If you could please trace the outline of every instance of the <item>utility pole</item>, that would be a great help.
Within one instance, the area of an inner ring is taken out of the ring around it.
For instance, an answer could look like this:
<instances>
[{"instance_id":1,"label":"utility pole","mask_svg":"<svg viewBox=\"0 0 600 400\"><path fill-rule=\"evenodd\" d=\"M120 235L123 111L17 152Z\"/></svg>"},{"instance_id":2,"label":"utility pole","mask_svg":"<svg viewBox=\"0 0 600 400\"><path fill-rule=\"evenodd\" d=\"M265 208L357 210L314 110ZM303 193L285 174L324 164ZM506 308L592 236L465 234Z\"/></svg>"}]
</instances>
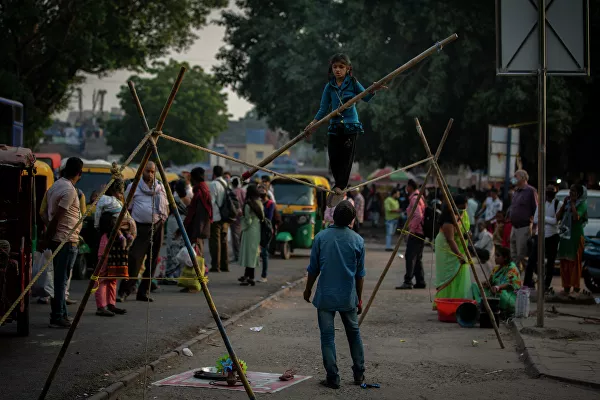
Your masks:
<instances>
[{"instance_id":1,"label":"utility pole","mask_svg":"<svg viewBox=\"0 0 600 400\"><path fill-rule=\"evenodd\" d=\"M82 90L81 88L77 88L78 96L78 107L79 113L78 122L80 125L83 121L83 114L82 95Z\"/></svg>"},{"instance_id":2,"label":"utility pole","mask_svg":"<svg viewBox=\"0 0 600 400\"><path fill-rule=\"evenodd\" d=\"M538 5L539 55L539 62L540 64L538 74L539 96L539 137L538 170L538 191L539 195L538 218L538 246L537 251L538 257L537 274L538 278L537 299L537 327L544 327L544 288L543 284L545 252L545 211L546 195L545 191L546 181L546 94L547 72L546 47L546 0L538 0Z\"/></svg>"}]
</instances>

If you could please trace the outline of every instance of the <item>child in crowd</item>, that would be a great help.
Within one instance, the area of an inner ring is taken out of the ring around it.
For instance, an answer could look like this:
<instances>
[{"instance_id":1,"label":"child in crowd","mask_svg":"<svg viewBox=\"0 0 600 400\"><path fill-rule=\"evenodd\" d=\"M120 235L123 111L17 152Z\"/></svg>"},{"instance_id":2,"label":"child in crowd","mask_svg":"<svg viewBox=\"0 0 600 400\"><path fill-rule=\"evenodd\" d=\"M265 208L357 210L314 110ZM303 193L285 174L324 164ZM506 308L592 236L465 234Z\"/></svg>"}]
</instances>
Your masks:
<instances>
[{"instance_id":1,"label":"child in crowd","mask_svg":"<svg viewBox=\"0 0 600 400\"><path fill-rule=\"evenodd\" d=\"M128 211L118 229L118 235L109 252L108 257L101 269L99 276L97 289L95 293L97 308L96 315L112 317L116 314L125 314L127 310L116 307L116 301L117 277L122 278L128 277L128 251L137 233L135 223ZM102 236L99 244L98 257L101 258L109 241L109 237L115 226L122 208L124 188L124 180L116 179L105 195L101 197L96 207L95 222Z\"/></svg>"},{"instance_id":2,"label":"child in crowd","mask_svg":"<svg viewBox=\"0 0 600 400\"><path fill-rule=\"evenodd\" d=\"M503 211L498 211L496 215L496 226L494 231L493 236L494 245L498 247L503 247L510 248L510 238L512 227L510 220L507 220Z\"/></svg>"}]
</instances>

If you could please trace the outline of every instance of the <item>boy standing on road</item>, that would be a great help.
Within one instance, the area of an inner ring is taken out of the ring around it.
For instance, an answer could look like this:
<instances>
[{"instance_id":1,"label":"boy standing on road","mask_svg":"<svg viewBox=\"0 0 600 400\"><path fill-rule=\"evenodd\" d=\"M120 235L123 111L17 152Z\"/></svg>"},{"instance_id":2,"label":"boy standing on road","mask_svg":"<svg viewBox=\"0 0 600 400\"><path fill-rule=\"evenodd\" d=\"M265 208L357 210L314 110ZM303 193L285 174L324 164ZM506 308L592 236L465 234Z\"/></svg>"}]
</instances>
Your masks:
<instances>
[{"instance_id":1,"label":"boy standing on road","mask_svg":"<svg viewBox=\"0 0 600 400\"><path fill-rule=\"evenodd\" d=\"M333 217L335 223L316 235L311 253L307 283L303 298L309 303L313 285L320 274L320 278L313 302L318 311L318 322L320 331L322 355L327 377L321 384L329 388L340 389L340 380L336 359L334 318L337 311L340 314L348 340L353 363L354 383L360 386L364 381L364 352L358 324L358 316L362 311L362 303L361 299L365 272L364 262L365 256L364 239L348 227L356 217L356 212L350 201L344 200L336 206Z\"/></svg>"}]
</instances>

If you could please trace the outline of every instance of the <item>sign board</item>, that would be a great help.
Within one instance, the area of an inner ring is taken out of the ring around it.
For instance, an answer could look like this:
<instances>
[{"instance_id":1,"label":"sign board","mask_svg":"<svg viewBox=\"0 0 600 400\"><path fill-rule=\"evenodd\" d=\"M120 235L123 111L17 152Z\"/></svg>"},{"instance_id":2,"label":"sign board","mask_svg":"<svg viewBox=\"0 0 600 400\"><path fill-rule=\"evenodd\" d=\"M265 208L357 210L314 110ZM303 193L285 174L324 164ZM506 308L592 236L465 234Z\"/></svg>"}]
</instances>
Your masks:
<instances>
[{"instance_id":1,"label":"sign board","mask_svg":"<svg viewBox=\"0 0 600 400\"><path fill-rule=\"evenodd\" d=\"M547 71L548 75L589 75L590 60L589 47L589 0L545 0L546 8L546 43ZM498 75L537 75L540 65L538 0L496 0L496 67Z\"/></svg>"},{"instance_id":2,"label":"sign board","mask_svg":"<svg viewBox=\"0 0 600 400\"><path fill-rule=\"evenodd\" d=\"M507 161L508 139L508 127L503 127L490 125L488 137L489 148L488 177L498 179L504 180L507 172L506 165ZM509 176L514 176L516 162L519 155L519 147L520 131L516 128L511 128L511 135Z\"/></svg>"}]
</instances>

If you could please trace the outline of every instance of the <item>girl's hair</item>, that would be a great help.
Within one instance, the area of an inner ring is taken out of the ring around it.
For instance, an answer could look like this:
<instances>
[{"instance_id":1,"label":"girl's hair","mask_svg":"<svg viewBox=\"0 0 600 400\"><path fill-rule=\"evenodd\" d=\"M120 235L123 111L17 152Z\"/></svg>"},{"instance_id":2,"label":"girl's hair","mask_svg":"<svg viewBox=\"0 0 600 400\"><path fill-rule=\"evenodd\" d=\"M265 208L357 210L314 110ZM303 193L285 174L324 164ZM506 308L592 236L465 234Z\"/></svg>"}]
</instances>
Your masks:
<instances>
[{"instance_id":1,"label":"girl's hair","mask_svg":"<svg viewBox=\"0 0 600 400\"><path fill-rule=\"evenodd\" d=\"M330 59L328 69L328 79L331 80L334 76L332 67L334 63L341 63L347 66L348 68L348 75L349 75L354 79L352 75L352 64L349 58L346 54L342 53L338 53L333 55Z\"/></svg>"},{"instance_id":2,"label":"girl's hair","mask_svg":"<svg viewBox=\"0 0 600 400\"><path fill-rule=\"evenodd\" d=\"M258 186L254 184L250 184L246 191L246 199L245 203L249 206L256 216L260 217L264 215L262 208L262 203L259 204L257 201L260 197L260 192L259 194ZM243 212L245 216L245 206Z\"/></svg>"},{"instance_id":3,"label":"girl's hair","mask_svg":"<svg viewBox=\"0 0 600 400\"><path fill-rule=\"evenodd\" d=\"M511 256L510 249L500 246L495 249L495 251L502 257L503 257L506 263L510 263L511 259Z\"/></svg>"},{"instance_id":4,"label":"girl's hair","mask_svg":"<svg viewBox=\"0 0 600 400\"><path fill-rule=\"evenodd\" d=\"M581 184L573 184L570 189L574 190L577 194L578 198L582 196L584 192L583 187Z\"/></svg>"},{"instance_id":5,"label":"girl's hair","mask_svg":"<svg viewBox=\"0 0 600 400\"><path fill-rule=\"evenodd\" d=\"M175 191L178 195L181 200L187 196L187 182L183 179L179 179L181 180L177 180L174 186L175 186Z\"/></svg>"},{"instance_id":6,"label":"girl's hair","mask_svg":"<svg viewBox=\"0 0 600 400\"><path fill-rule=\"evenodd\" d=\"M114 227L115 221L115 215L119 215L108 212L105 212L101 214L99 226L100 234L103 234L110 235Z\"/></svg>"},{"instance_id":7,"label":"girl's hair","mask_svg":"<svg viewBox=\"0 0 600 400\"><path fill-rule=\"evenodd\" d=\"M111 185L106 191L106 195L113 196L114 196L119 193L123 193L125 189L125 182L121 179L115 179Z\"/></svg>"}]
</instances>

